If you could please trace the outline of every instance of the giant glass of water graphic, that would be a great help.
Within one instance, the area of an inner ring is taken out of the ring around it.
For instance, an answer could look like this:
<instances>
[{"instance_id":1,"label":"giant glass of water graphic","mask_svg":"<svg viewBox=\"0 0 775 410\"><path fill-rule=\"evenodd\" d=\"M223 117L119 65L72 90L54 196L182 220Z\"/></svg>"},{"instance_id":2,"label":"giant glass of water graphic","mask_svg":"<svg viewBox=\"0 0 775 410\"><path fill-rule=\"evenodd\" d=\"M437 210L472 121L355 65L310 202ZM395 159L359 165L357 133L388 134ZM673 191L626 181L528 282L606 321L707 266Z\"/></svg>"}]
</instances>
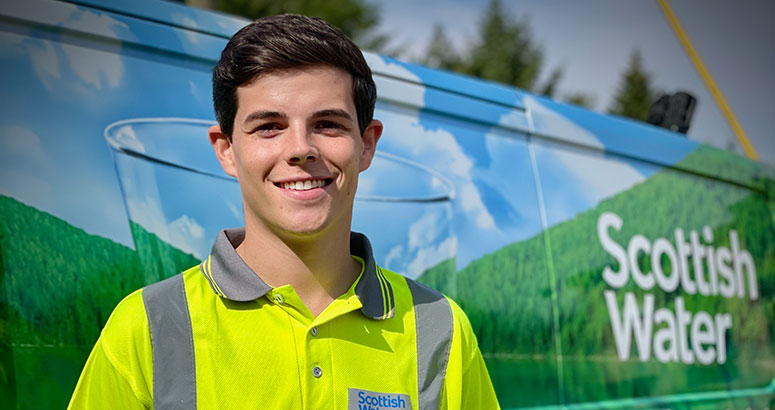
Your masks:
<instances>
[{"instance_id":1,"label":"giant glass of water graphic","mask_svg":"<svg viewBox=\"0 0 775 410\"><path fill-rule=\"evenodd\" d=\"M213 121L183 118L137 118L118 121L107 126L104 135L113 151L116 168L137 249L141 246L142 237L152 234L176 248L201 260L207 257L217 234L224 228L242 226L244 218L239 183L224 172L209 143L207 132ZM448 269L455 264L444 264L455 257L456 242L452 229L452 185L442 176L408 159L378 150L371 167L360 175L358 192L355 198L352 229L366 234L371 240L376 261L381 266L415 278L434 267ZM148 277L149 282L161 279Z\"/></svg>"}]
</instances>

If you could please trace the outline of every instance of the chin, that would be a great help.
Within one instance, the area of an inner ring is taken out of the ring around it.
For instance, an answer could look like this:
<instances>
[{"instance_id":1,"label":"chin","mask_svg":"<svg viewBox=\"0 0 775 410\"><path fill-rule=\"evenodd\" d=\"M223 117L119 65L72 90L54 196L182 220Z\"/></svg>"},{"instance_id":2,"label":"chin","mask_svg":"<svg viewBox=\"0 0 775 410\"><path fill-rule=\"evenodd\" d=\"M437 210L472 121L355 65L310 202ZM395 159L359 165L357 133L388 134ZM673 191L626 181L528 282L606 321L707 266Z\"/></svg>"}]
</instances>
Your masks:
<instances>
[{"instance_id":1,"label":"chin","mask_svg":"<svg viewBox=\"0 0 775 410\"><path fill-rule=\"evenodd\" d=\"M282 230L290 234L294 234L300 236L310 236L318 234L324 232L329 226L328 221L311 222L308 220L304 221L296 221L296 223L293 222L281 225Z\"/></svg>"}]
</instances>

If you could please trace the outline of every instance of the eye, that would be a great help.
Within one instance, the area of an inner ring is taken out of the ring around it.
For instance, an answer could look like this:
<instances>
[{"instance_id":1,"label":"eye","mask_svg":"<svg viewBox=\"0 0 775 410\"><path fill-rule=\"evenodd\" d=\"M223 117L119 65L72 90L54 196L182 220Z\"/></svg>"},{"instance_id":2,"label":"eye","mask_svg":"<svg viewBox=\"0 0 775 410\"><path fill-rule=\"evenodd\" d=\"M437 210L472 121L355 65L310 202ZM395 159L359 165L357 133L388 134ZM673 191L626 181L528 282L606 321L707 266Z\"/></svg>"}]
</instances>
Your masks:
<instances>
[{"instance_id":1,"label":"eye","mask_svg":"<svg viewBox=\"0 0 775 410\"><path fill-rule=\"evenodd\" d=\"M328 120L321 120L316 124L316 128L322 132L327 133L337 133L341 131L346 131L347 127L339 122Z\"/></svg>"},{"instance_id":2,"label":"eye","mask_svg":"<svg viewBox=\"0 0 775 410\"><path fill-rule=\"evenodd\" d=\"M268 123L265 123L258 126L253 130L253 134L254 133L261 136L272 136L278 133L283 128L277 123L272 122Z\"/></svg>"},{"instance_id":3,"label":"eye","mask_svg":"<svg viewBox=\"0 0 775 410\"><path fill-rule=\"evenodd\" d=\"M320 121L318 124L318 128L327 129L331 128L332 129L337 129L341 128L341 125L333 121L325 120L324 121Z\"/></svg>"}]
</instances>

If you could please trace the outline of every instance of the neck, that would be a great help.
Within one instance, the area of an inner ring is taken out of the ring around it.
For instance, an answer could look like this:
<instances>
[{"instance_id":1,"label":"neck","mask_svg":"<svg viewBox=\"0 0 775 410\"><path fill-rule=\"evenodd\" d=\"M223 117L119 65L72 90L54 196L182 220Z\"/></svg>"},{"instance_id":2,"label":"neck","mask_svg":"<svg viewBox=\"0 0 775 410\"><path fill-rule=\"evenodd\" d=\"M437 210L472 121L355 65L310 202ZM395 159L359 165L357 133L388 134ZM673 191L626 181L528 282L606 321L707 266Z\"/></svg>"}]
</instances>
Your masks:
<instances>
[{"instance_id":1,"label":"neck","mask_svg":"<svg viewBox=\"0 0 775 410\"><path fill-rule=\"evenodd\" d=\"M350 255L350 236L349 225L343 229L323 232L308 237L295 235L277 235L261 224L250 224L246 222L246 235L244 240L237 248L237 252L250 268L259 275L264 282L273 287L290 284L313 315L317 316L335 299L347 291L360 273L361 267Z\"/></svg>"}]
</instances>

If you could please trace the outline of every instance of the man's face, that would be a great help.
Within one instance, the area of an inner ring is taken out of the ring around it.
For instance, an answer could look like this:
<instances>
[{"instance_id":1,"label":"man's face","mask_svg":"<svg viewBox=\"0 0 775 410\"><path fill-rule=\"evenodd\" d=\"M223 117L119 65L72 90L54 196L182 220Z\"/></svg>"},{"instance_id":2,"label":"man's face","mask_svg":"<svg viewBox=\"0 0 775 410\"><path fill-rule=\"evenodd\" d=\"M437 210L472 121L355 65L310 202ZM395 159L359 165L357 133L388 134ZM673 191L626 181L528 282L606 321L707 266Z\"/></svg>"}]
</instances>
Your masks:
<instances>
[{"instance_id":1,"label":"man's face","mask_svg":"<svg viewBox=\"0 0 775 410\"><path fill-rule=\"evenodd\" d=\"M256 223L279 235L320 233L332 228L349 229L352 215L352 209L359 173L369 167L382 127L378 121L373 121L362 135L359 130L356 110L353 99L350 73L336 68L321 66L284 71L267 74L237 89L238 109L236 113L231 144L215 125L211 130L210 137L225 171L239 180L247 224Z\"/></svg>"}]
</instances>

